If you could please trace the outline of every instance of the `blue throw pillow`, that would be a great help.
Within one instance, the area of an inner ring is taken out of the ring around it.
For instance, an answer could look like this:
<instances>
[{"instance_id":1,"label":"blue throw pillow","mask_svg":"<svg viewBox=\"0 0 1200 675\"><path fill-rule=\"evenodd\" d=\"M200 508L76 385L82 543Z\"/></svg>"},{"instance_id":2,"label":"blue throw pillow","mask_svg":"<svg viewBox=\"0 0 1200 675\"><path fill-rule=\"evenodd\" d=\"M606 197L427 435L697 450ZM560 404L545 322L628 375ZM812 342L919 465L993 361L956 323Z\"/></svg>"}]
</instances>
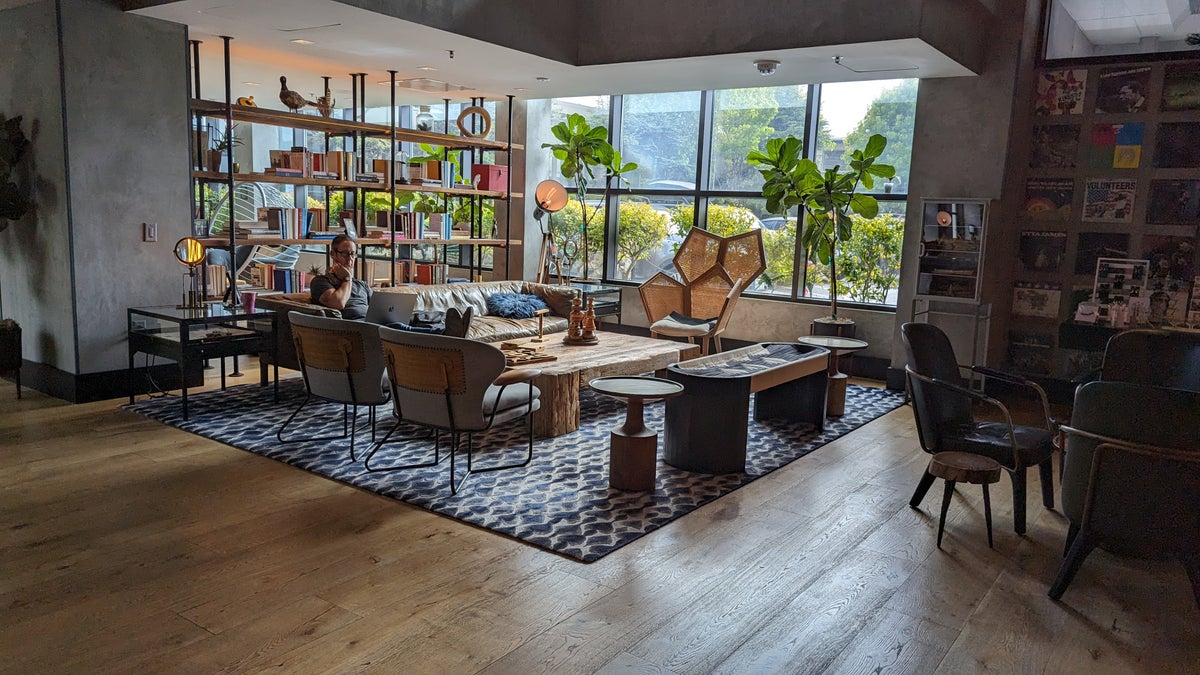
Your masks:
<instances>
[{"instance_id":1,"label":"blue throw pillow","mask_svg":"<svg viewBox=\"0 0 1200 675\"><path fill-rule=\"evenodd\" d=\"M501 293L495 293L487 297L488 314L508 318L520 319L535 317L535 311L549 308L540 296L531 294Z\"/></svg>"}]
</instances>

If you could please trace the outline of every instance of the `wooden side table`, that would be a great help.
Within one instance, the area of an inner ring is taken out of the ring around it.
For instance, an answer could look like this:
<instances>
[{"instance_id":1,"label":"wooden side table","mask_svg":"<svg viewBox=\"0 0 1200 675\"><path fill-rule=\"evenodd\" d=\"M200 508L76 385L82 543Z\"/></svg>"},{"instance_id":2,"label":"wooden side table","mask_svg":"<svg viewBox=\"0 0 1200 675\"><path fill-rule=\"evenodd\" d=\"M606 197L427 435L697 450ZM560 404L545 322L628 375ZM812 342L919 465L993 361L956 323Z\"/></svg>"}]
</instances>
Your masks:
<instances>
[{"instance_id":1,"label":"wooden side table","mask_svg":"<svg viewBox=\"0 0 1200 675\"><path fill-rule=\"evenodd\" d=\"M839 355L860 350L869 346L867 342L858 339L835 336L819 335L809 335L797 338L798 342L803 344L821 347L828 349L830 353L828 365L829 386L827 401L827 417L841 417L845 411L845 401L848 376L839 371Z\"/></svg>"},{"instance_id":2,"label":"wooden side table","mask_svg":"<svg viewBox=\"0 0 1200 675\"><path fill-rule=\"evenodd\" d=\"M610 487L621 490L642 491L651 491L655 490L658 434L644 425L644 402L669 398L680 394L685 390L683 385L667 379L643 376L612 376L593 379L588 383L591 388L603 394L627 400L627 415L623 424L612 430L610 440Z\"/></svg>"},{"instance_id":3,"label":"wooden side table","mask_svg":"<svg viewBox=\"0 0 1200 675\"><path fill-rule=\"evenodd\" d=\"M944 531L945 520L955 483L959 482L982 485L985 516L989 548L993 545L990 505L989 484L999 481L1002 473L1002 466L992 458L982 455L964 452L946 451L933 455L927 469L928 475L945 479L945 486L940 513L937 546L940 550Z\"/></svg>"}]
</instances>

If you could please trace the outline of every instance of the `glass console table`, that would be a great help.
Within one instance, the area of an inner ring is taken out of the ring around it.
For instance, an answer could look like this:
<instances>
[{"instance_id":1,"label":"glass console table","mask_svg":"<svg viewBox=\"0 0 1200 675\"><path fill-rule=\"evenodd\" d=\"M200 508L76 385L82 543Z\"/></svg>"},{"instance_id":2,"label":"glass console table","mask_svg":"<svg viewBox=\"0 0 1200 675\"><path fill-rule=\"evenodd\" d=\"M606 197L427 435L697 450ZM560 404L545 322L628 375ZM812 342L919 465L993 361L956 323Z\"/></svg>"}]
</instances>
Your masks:
<instances>
[{"instance_id":1,"label":"glass console table","mask_svg":"<svg viewBox=\"0 0 1200 675\"><path fill-rule=\"evenodd\" d=\"M134 400L135 353L141 352L174 360L179 365L183 419L188 420L188 390L185 371L189 365L199 365L206 359L267 352L275 354L277 322L275 311L263 309L248 311L241 307L231 309L219 304L207 304L199 308L180 308L173 306L128 308L128 380L131 404ZM274 397L278 401L278 365L274 369ZM222 390L225 386L224 363L222 363ZM266 374L263 370L261 385L266 385Z\"/></svg>"}]
</instances>

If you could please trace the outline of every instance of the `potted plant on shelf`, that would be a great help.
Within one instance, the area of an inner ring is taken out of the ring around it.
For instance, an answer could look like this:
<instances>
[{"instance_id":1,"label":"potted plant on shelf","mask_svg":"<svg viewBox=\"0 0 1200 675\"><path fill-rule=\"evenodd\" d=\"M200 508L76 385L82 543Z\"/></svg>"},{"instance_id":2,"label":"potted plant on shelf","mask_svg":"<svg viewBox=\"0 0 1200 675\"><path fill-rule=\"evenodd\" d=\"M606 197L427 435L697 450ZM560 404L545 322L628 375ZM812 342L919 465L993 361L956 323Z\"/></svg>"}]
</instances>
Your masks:
<instances>
[{"instance_id":1,"label":"potted plant on shelf","mask_svg":"<svg viewBox=\"0 0 1200 675\"><path fill-rule=\"evenodd\" d=\"M213 148L209 153L209 169L212 171L220 171L222 164L227 152L234 148L242 146L243 140L236 135L235 132L238 125L234 124L223 134L218 138ZM236 174L239 168L237 163L232 163L233 170Z\"/></svg>"},{"instance_id":2,"label":"potted plant on shelf","mask_svg":"<svg viewBox=\"0 0 1200 675\"><path fill-rule=\"evenodd\" d=\"M878 202L874 197L859 189L872 190L875 178L890 179L896 174L893 166L876 162L887 146L887 139L878 133L870 137L865 147L851 151L849 170L842 172L839 164L823 171L810 159L801 157L802 142L793 136L769 139L763 152L755 151L748 154L747 161L759 168L764 180L762 193L767 199L767 211L785 216L794 206L804 211L801 241L810 257L829 267L831 316L817 320L832 323L854 323L838 315L837 255L839 243L850 240L852 229L851 213L870 219L878 215Z\"/></svg>"},{"instance_id":3,"label":"potted plant on shelf","mask_svg":"<svg viewBox=\"0 0 1200 675\"><path fill-rule=\"evenodd\" d=\"M614 181L627 183L624 174L637 169L637 163L622 163L621 153L608 142L608 129L602 125L591 126L581 114L573 113L564 121L550 128L558 143L542 143L542 148L549 148L556 159L560 161L560 170L563 177L573 183L577 199L581 208L583 279L587 279L589 275L588 232L592 219L606 203ZM596 179L595 169L604 169L604 191L600 203L588 210L587 193L589 182Z\"/></svg>"}]
</instances>

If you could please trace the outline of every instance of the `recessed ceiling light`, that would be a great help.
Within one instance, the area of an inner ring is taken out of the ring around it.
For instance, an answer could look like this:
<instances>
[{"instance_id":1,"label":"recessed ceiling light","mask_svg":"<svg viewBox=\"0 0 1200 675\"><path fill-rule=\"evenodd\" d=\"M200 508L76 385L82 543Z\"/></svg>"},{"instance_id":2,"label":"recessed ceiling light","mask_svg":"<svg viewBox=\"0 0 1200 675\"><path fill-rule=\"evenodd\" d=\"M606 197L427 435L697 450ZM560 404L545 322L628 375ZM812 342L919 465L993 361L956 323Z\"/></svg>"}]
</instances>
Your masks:
<instances>
[{"instance_id":1,"label":"recessed ceiling light","mask_svg":"<svg viewBox=\"0 0 1200 675\"><path fill-rule=\"evenodd\" d=\"M261 84L257 82L247 81L241 83L248 86L261 86Z\"/></svg>"},{"instance_id":2,"label":"recessed ceiling light","mask_svg":"<svg viewBox=\"0 0 1200 675\"><path fill-rule=\"evenodd\" d=\"M434 71L438 70L434 67L430 66L420 66L416 69L422 71Z\"/></svg>"},{"instance_id":3,"label":"recessed ceiling light","mask_svg":"<svg viewBox=\"0 0 1200 675\"><path fill-rule=\"evenodd\" d=\"M539 76L535 79L539 82L547 82L551 79L549 77Z\"/></svg>"},{"instance_id":4,"label":"recessed ceiling light","mask_svg":"<svg viewBox=\"0 0 1200 675\"><path fill-rule=\"evenodd\" d=\"M515 91L525 91L528 89L524 87L516 87L512 89Z\"/></svg>"},{"instance_id":5,"label":"recessed ceiling light","mask_svg":"<svg viewBox=\"0 0 1200 675\"><path fill-rule=\"evenodd\" d=\"M290 40L290 42L302 45L309 45L316 44L312 41L300 38Z\"/></svg>"}]
</instances>

